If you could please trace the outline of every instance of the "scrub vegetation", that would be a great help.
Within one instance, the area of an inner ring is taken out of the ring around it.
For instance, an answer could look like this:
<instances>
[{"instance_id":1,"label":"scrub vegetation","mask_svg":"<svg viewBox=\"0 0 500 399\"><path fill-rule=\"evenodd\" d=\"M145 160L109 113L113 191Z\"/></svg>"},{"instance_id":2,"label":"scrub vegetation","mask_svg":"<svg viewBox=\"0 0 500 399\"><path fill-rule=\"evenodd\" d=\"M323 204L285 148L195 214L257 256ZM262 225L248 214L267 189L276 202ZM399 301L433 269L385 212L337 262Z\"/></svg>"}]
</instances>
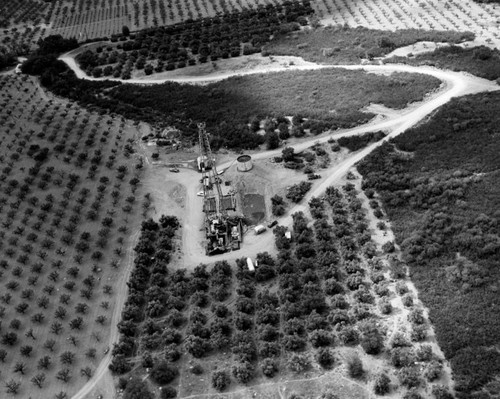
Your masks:
<instances>
[{"instance_id":1,"label":"scrub vegetation","mask_svg":"<svg viewBox=\"0 0 500 399\"><path fill-rule=\"evenodd\" d=\"M424 30L412 29L405 29L394 31L375 30L363 27L351 28L347 26L327 26L327 27L284 35L280 36L264 47L263 53L267 55L288 55L299 56L309 61L332 64L359 64L361 60L371 59L384 56L397 48L413 44L420 41L458 43L474 39L474 34L470 32Z\"/></svg>"},{"instance_id":2,"label":"scrub vegetation","mask_svg":"<svg viewBox=\"0 0 500 399\"><path fill-rule=\"evenodd\" d=\"M475 95L453 100L434 115L430 121L407 132L376 150L359 165L358 169L364 176L364 189L377 191L380 195L406 261L410 267L412 280L418 288L423 301L430 310L430 318L436 329L438 341L453 369L457 392L461 398L480 397L480 392L495 392L494 378L500 371L500 356L495 347L497 343L500 317L497 304L498 298L500 239L499 209L500 189L499 159L500 141L497 131L500 113L498 93Z\"/></svg>"},{"instance_id":3,"label":"scrub vegetation","mask_svg":"<svg viewBox=\"0 0 500 399\"><path fill-rule=\"evenodd\" d=\"M485 46L481 46L472 48L464 48L457 46L440 47L433 52L420 54L413 57L392 57L388 58L383 62L396 63L404 63L412 65L428 65L435 66L442 69L448 69L456 71L465 71L477 76L492 80L500 78L500 53L498 49L491 49Z\"/></svg>"}]
</instances>

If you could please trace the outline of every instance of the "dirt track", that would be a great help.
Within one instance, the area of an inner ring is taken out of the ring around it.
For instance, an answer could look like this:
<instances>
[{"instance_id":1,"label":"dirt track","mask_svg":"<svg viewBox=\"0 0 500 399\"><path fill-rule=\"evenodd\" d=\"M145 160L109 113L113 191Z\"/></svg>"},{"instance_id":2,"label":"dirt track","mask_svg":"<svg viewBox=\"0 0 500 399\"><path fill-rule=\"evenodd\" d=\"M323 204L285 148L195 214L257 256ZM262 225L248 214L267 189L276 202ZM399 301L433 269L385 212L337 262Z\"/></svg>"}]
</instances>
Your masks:
<instances>
[{"instance_id":1,"label":"dirt track","mask_svg":"<svg viewBox=\"0 0 500 399\"><path fill-rule=\"evenodd\" d=\"M370 131L383 130L389 133L385 140L398 135L423 120L439 107L455 97L473 93L498 90L500 89L495 83L462 73L440 70L433 68L386 64L378 66L336 66L336 68L361 69L375 73L406 72L429 74L443 81L442 88L422 102L411 106L396 116L380 122L372 123L355 128L334 132L335 137L361 134ZM246 238L241 250L213 257L205 257L201 242L202 234L200 230L203 218L201 210L201 198L197 197L199 173L185 169L179 173L171 176L172 179L184 185L187 193L185 219L183 220L182 263L184 267L193 267L202 262L212 262L224 259L228 260L246 256L255 256L256 253L265 251L274 252L274 240L269 232L258 236L250 235ZM306 205L310 199L323 193L326 188L338 182L351 167L382 143L381 141L363 149L323 173L323 178L315 182L311 190L301 203L291 208L284 217L278 220L281 225L290 226L292 221L291 216L294 212L306 210ZM117 290L120 294L117 300L111 324L110 346L118 340L117 326L126 297L126 282L132 266L132 254L129 248L126 270ZM111 356L109 353L102 361L92 379L88 381L72 399L82 399L88 396L103 379L109 381L107 377ZM320 138L314 137L293 146L296 151L302 151L317 142L326 142L331 135ZM280 154L281 150L263 152L252 156L255 159L264 159ZM74 69L76 66L72 57L63 56L61 59ZM302 65L302 69L316 69L334 66L309 66ZM214 76L213 80L225 79L229 74ZM233 161L219 165L219 170L228 167ZM109 392L112 387L106 386L105 390ZM290 70L290 68L282 66L282 70ZM192 77L183 81L191 82ZM199 81L208 79L195 78ZM130 80L126 83L135 83ZM162 83L161 80L153 83Z\"/></svg>"}]
</instances>

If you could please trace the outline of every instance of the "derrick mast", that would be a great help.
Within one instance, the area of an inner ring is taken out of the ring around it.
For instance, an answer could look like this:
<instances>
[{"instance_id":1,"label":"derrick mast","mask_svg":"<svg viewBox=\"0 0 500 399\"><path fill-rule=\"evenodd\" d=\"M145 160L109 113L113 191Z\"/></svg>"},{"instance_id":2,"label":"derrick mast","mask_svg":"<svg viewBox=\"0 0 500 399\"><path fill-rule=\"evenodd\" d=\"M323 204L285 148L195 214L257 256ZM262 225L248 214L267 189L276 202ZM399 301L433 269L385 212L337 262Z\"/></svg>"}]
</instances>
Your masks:
<instances>
[{"instance_id":1,"label":"derrick mast","mask_svg":"<svg viewBox=\"0 0 500 399\"><path fill-rule=\"evenodd\" d=\"M220 186L220 181L212 152L210 146L208 135L205 128L205 123L199 123L198 126L199 133L200 159L199 166L203 175L205 199L209 193L215 200L215 208L217 216L221 216L226 214L223 204L223 197L222 190ZM215 193L213 187L215 186Z\"/></svg>"},{"instance_id":2,"label":"derrick mast","mask_svg":"<svg viewBox=\"0 0 500 399\"><path fill-rule=\"evenodd\" d=\"M212 255L225 252L232 249L239 249L242 235L242 229L241 218L229 215L228 211L236 211L236 202L233 193L224 194L221 185L221 181L210 146L208 134L203 123L198 123L200 155L198 158L198 168L202 174L202 178L204 199L203 210L205 213L205 228L207 241L206 252L208 255Z\"/></svg>"}]
</instances>

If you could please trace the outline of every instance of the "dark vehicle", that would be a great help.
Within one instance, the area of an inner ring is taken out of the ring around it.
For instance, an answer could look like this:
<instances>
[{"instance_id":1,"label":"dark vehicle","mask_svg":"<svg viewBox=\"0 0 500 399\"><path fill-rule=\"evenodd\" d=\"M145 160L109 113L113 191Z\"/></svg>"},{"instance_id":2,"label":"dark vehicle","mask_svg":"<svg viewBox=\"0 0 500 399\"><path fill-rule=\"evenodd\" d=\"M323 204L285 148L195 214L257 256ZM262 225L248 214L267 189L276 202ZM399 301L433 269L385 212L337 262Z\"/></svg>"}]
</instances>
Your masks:
<instances>
[{"instance_id":1,"label":"dark vehicle","mask_svg":"<svg viewBox=\"0 0 500 399\"><path fill-rule=\"evenodd\" d=\"M169 169L170 171L171 172L175 173L179 173L179 169L177 168L173 168Z\"/></svg>"},{"instance_id":2,"label":"dark vehicle","mask_svg":"<svg viewBox=\"0 0 500 399\"><path fill-rule=\"evenodd\" d=\"M272 228L278 224L278 222L279 221L275 220L271 222L267 225L268 228Z\"/></svg>"},{"instance_id":3,"label":"dark vehicle","mask_svg":"<svg viewBox=\"0 0 500 399\"><path fill-rule=\"evenodd\" d=\"M309 174L308 176L308 180L313 180L321 178L321 175L317 174Z\"/></svg>"}]
</instances>

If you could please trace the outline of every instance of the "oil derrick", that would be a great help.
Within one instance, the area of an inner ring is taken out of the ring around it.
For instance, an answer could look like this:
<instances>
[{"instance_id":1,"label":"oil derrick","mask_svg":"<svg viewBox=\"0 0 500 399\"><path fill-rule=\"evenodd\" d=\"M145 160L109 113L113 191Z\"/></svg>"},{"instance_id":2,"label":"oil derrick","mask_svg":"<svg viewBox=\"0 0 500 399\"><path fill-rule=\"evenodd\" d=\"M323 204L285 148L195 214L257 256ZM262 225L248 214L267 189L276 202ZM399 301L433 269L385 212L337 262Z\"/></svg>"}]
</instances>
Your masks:
<instances>
[{"instance_id":1,"label":"oil derrick","mask_svg":"<svg viewBox=\"0 0 500 399\"><path fill-rule=\"evenodd\" d=\"M206 250L206 255L213 255L239 248L241 242L242 232L241 218L234 216L230 216L228 211L236 211L236 202L233 194L228 194L224 195L221 185L221 179L217 170L204 123L198 123L200 154L198 158L198 168L202 174L202 178L204 199L203 210L205 213L205 228L207 241Z\"/></svg>"}]
</instances>

